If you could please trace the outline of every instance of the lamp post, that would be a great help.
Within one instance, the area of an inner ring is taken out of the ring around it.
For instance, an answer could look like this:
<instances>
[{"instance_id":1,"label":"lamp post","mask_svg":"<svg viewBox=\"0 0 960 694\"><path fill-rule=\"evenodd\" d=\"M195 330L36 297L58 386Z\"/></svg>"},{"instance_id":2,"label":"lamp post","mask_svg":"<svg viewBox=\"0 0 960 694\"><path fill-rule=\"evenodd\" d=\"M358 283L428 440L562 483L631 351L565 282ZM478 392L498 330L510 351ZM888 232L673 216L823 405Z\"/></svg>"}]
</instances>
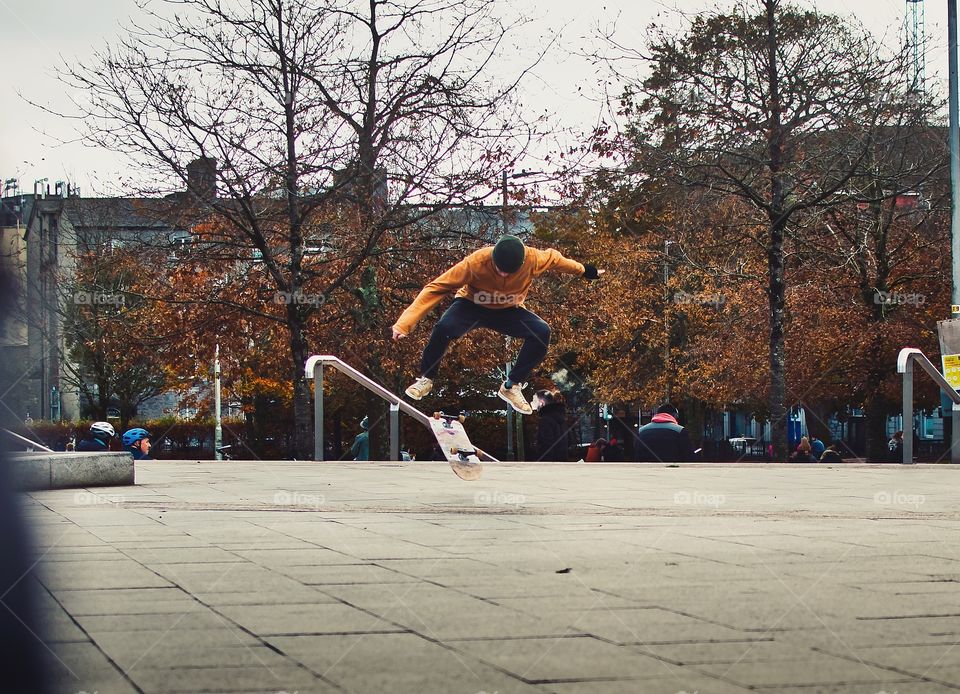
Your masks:
<instances>
[{"instance_id":1,"label":"lamp post","mask_svg":"<svg viewBox=\"0 0 960 694\"><path fill-rule=\"evenodd\" d=\"M219 352L219 344L216 344L214 360L214 402L215 426L214 439L215 459L219 461L223 459L222 449L222 432L221 409L221 384Z\"/></svg>"},{"instance_id":2,"label":"lamp post","mask_svg":"<svg viewBox=\"0 0 960 694\"><path fill-rule=\"evenodd\" d=\"M947 6L948 22L949 98L949 139L951 194L951 240L952 262L952 287L951 318L960 318L960 141L958 121L957 11L957 0L948 0Z\"/></svg>"},{"instance_id":3,"label":"lamp post","mask_svg":"<svg viewBox=\"0 0 960 694\"><path fill-rule=\"evenodd\" d=\"M669 402L671 394L670 383L670 312L669 271L669 246L674 243L670 240L664 240L664 247L663 275L664 287L664 309L665 339L663 360L665 384L665 402Z\"/></svg>"}]
</instances>

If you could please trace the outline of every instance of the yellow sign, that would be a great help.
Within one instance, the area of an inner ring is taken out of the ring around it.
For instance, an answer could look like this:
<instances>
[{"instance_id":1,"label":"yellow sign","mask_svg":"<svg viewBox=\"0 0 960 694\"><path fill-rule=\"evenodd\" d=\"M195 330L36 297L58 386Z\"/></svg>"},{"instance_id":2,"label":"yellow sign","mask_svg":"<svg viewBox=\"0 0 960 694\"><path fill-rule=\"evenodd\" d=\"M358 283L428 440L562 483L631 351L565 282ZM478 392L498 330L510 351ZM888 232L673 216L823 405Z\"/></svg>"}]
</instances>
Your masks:
<instances>
[{"instance_id":1,"label":"yellow sign","mask_svg":"<svg viewBox=\"0 0 960 694\"><path fill-rule=\"evenodd\" d=\"M944 355L942 358L944 377L954 389L960 389L960 354L953 354L951 355Z\"/></svg>"},{"instance_id":2,"label":"yellow sign","mask_svg":"<svg viewBox=\"0 0 960 694\"><path fill-rule=\"evenodd\" d=\"M951 314L953 315L960 314L960 305L951 305Z\"/></svg>"}]
</instances>

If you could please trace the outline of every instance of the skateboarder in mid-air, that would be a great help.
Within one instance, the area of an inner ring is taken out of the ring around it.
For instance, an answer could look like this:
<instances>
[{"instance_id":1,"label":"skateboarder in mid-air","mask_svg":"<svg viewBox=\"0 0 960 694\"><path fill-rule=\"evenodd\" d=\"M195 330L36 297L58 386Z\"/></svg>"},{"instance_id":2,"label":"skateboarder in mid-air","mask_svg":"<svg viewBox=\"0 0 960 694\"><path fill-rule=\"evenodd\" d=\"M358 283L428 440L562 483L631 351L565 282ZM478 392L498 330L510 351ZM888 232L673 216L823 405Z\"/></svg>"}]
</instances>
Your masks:
<instances>
[{"instance_id":1,"label":"skateboarder in mid-air","mask_svg":"<svg viewBox=\"0 0 960 694\"><path fill-rule=\"evenodd\" d=\"M393 339L398 340L407 336L421 318L450 293L456 291L456 298L434 327L422 357L420 376L405 392L412 399L419 400L430 392L442 358L450 342L476 328L485 328L524 340L515 364L498 391L498 396L523 415L533 411L522 393L523 382L545 357L550 340L550 327L540 317L522 306L534 278L550 271L581 276L595 281L603 271L567 258L554 249L541 250L527 246L516 236L504 235L494 245L477 250L425 286L392 327Z\"/></svg>"}]
</instances>

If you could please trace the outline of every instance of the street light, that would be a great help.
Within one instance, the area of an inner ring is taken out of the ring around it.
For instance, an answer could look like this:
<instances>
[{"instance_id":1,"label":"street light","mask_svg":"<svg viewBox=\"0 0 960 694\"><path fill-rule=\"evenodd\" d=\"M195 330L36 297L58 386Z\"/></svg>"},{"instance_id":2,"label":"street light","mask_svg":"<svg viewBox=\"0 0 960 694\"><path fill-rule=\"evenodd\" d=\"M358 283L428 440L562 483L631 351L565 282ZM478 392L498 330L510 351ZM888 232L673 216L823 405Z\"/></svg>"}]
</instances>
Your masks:
<instances>
[{"instance_id":1,"label":"street light","mask_svg":"<svg viewBox=\"0 0 960 694\"><path fill-rule=\"evenodd\" d=\"M665 402L670 402L670 378L669 374L670 350L670 315L669 306L670 300L669 285L669 246L675 242L668 240L664 240L664 247L663 278L664 284L664 313L665 333L664 356L663 361L664 367L665 389Z\"/></svg>"},{"instance_id":2,"label":"street light","mask_svg":"<svg viewBox=\"0 0 960 694\"><path fill-rule=\"evenodd\" d=\"M958 123L957 24L957 0L948 0L948 45L949 67L949 139L951 194L951 239L952 261L952 295L951 318L960 318L960 127Z\"/></svg>"},{"instance_id":3,"label":"street light","mask_svg":"<svg viewBox=\"0 0 960 694\"><path fill-rule=\"evenodd\" d=\"M219 354L219 344L217 343L215 348L214 363L214 388L215 430L214 443L215 459L219 461L223 459L222 446L221 394L221 376Z\"/></svg>"}]
</instances>

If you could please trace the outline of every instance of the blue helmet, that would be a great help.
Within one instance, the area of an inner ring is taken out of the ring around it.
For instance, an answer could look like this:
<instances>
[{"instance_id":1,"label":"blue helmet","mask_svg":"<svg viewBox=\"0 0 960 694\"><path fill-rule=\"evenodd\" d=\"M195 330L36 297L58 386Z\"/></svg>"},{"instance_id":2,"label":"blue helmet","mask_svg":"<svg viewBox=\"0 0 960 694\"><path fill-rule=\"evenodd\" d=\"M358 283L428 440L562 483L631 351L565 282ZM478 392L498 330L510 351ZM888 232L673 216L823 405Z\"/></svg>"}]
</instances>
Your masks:
<instances>
[{"instance_id":1,"label":"blue helmet","mask_svg":"<svg viewBox=\"0 0 960 694\"><path fill-rule=\"evenodd\" d=\"M132 428L124 433L122 436L122 440L124 447L129 447L142 440L150 438L150 432L142 428Z\"/></svg>"}]
</instances>

